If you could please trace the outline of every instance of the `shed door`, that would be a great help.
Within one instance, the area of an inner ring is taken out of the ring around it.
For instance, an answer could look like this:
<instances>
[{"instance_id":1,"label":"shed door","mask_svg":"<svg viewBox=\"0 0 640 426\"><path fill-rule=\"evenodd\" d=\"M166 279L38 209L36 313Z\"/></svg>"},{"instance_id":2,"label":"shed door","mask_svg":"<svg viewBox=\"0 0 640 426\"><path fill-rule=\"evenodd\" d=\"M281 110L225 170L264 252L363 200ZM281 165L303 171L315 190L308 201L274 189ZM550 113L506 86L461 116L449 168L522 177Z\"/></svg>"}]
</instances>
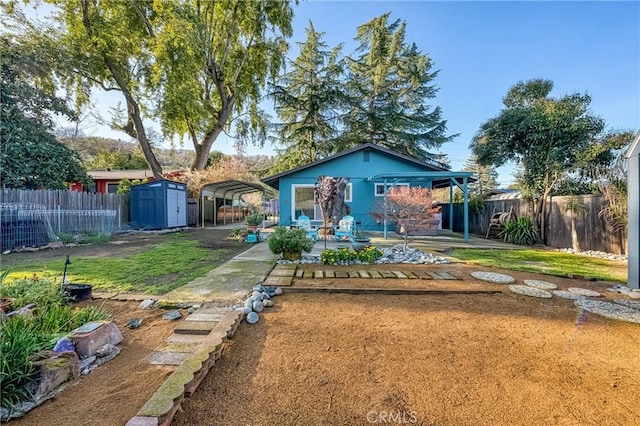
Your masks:
<instances>
[{"instance_id":1,"label":"shed door","mask_svg":"<svg viewBox=\"0 0 640 426\"><path fill-rule=\"evenodd\" d=\"M176 185L170 184L167 190L167 224L168 228L182 226L186 226L187 209L186 204L187 200L185 190Z\"/></svg>"}]
</instances>

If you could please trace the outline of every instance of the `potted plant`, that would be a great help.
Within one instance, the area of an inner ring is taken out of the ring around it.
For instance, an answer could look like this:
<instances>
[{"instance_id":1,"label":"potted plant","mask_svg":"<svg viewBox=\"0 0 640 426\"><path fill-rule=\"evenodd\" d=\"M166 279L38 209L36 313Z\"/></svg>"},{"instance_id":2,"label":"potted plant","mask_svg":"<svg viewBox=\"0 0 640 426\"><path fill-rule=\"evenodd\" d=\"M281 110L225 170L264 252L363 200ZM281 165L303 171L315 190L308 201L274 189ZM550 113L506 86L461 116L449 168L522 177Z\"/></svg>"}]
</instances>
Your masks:
<instances>
[{"instance_id":1,"label":"potted plant","mask_svg":"<svg viewBox=\"0 0 640 426\"><path fill-rule=\"evenodd\" d=\"M359 227L356 227L352 241L352 246L354 250L359 251L366 247L370 246L370 238L366 235L362 229L363 224Z\"/></svg>"},{"instance_id":2,"label":"potted plant","mask_svg":"<svg viewBox=\"0 0 640 426\"><path fill-rule=\"evenodd\" d=\"M287 229L284 227L277 227L268 240L268 244L271 251L275 254L281 254L285 260L296 260L300 258L303 251L305 252L309 252L313 249L314 242L307 237L307 232L303 229Z\"/></svg>"},{"instance_id":3,"label":"potted plant","mask_svg":"<svg viewBox=\"0 0 640 426\"><path fill-rule=\"evenodd\" d=\"M245 217L245 224L247 225L247 229L255 231L259 225L261 225L263 221L263 215L260 213L253 213Z\"/></svg>"}]
</instances>

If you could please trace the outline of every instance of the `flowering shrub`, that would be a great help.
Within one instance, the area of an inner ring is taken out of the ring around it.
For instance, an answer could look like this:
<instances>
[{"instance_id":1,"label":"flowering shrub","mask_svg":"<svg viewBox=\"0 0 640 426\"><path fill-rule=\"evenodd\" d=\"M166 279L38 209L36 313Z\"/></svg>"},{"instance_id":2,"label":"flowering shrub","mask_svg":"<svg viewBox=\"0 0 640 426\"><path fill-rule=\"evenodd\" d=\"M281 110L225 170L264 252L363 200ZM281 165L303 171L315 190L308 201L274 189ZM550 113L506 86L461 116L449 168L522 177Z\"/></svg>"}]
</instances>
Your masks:
<instances>
[{"instance_id":1,"label":"flowering shrub","mask_svg":"<svg viewBox=\"0 0 640 426\"><path fill-rule=\"evenodd\" d=\"M320 259L323 264L331 265L348 264L360 259L361 263L373 263L383 255L382 251L375 247L371 246L365 248L358 252L346 248L332 249L325 249L321 254Z\"/></svg>"},{"instance_id":2,"label":"flowering shrub","mask_svg":"<svg viewBox=\"0 0 640 426\"><path fill-rule=\"evenodd\" d=\"M379 249L373 246L368 246L358 252L358 257L361 262L366 263L376 263L374 262L383 256L383 252Z\"/></svg>"}]
</instances>

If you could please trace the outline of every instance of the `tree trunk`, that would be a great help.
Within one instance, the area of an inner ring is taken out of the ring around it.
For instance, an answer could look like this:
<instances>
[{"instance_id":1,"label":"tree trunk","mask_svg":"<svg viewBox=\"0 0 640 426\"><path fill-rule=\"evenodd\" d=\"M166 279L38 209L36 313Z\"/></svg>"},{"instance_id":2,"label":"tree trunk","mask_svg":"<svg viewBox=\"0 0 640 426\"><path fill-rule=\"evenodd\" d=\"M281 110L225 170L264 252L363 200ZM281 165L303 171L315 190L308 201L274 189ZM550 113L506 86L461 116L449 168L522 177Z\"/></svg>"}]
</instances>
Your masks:
<instances>
[{"instance_id":1,"label":"tree trunk","mask_svg":"<svg viewBox=\"0 0 640 426\"><path fill-rule=\"evenodd\" d=\"M196 147L196 156L193 161L191 168L193 170L204 170L206 167L209 153L214 142L223 130L231 115L235 102L235 96L229 96L223 103L223 107L218 113L218 117L213 129L206 135L202 143Z\"/></svg>"},{"instance_id":2,"label":"tree trunk","mask_svg":"<svg viewBox=\"0 0 640 426\"><path fill-rule=\"evenodd\" d=\"M571 226L572 244L572 248L577 252L581 251L576 229L575 224L575 216L573 212L573 211L570 212L571 216Z\"/></svg>"}]
</instances>

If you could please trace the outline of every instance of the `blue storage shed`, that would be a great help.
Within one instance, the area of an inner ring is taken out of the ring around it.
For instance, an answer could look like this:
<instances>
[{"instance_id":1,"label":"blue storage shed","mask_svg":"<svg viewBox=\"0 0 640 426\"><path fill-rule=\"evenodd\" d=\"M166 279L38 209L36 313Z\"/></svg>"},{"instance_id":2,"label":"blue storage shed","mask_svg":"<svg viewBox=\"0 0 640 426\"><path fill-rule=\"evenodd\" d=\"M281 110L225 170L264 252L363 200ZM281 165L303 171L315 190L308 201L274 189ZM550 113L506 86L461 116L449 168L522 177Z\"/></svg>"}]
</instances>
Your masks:
<instances>
[{"instance_id":1,"label":"blue storage shed","mask_svg":"<svg viewBox=\"0 0 640 426\"><path fill-rule=\"evenodd\" d=\"M160 180L132 186L130 194L130 219L134 227L140 228L159 229L187 226L187 187L184 183L167 180Z\"/></svg>"}]
</instances>

